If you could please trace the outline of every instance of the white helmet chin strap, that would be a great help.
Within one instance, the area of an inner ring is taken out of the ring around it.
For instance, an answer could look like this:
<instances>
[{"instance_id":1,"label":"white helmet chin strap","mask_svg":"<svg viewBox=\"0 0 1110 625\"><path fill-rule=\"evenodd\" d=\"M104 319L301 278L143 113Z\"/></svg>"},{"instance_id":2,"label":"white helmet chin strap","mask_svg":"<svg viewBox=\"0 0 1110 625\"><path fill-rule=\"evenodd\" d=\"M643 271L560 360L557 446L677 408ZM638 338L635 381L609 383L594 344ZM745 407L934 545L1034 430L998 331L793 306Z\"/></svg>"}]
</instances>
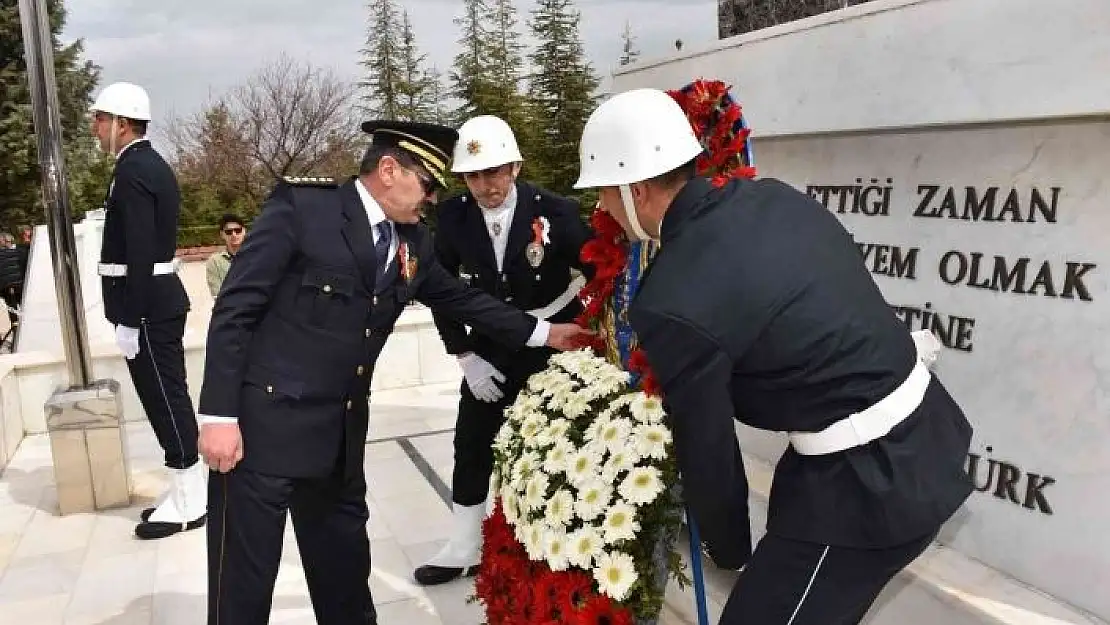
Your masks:
<instances>
[{"instance_id":1,"label":"white helmet chin strap","mask_svg":"<svg viewBox=\"0 0 1110 625\"><path fill-rule=\"evenodd\" d=\"M643 241L651 240L651 238L646 232L640 223L636 212L632 195L630 185L618 185L624 210L630 226L638 240Z\"/></svg>"}]
</instances>

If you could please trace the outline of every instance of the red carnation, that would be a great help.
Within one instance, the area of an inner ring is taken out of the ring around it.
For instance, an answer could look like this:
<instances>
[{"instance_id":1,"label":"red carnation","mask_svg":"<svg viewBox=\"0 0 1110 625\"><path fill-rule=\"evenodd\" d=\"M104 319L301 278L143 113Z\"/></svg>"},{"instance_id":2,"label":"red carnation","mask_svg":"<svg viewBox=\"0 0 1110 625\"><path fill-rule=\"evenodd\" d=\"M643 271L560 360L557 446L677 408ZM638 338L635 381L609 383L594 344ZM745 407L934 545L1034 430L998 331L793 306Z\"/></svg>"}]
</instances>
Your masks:
<instances>
[{"instance_id":1,"label":"red carnation","mask_svg":"<svg viewBox=\"0 0 1110 625\"><path fill-rule=\"evenodd\" d=\"M594 595L573 616L573 625L633 625L633 618L631 613L628 609L618 606L607 595Z\"/></svg>"},{"instance_id":2,"label":"red carnation","mask_svg":"<svg viewBox=\"0 0 1110 625\"><path fill-rule=\"evenodd\" d=\"M573 569L558 578L556 585L556 594L555 598L556 604L564 614L569 614L585 603L588 597L593 595L593 581L591 576L583 571Z\"/></svg>"},{"instance_id":3,"label":"red carnation","mask_svg":"<svg viewBox=\"0 0 1110 625\"><path fill-rule=\"evenodd\" d=\"M661 396L661 389L656 378L651 370L646 354L642 348L635 348L629 356L628 367L629 371L641 376L640 381L641 390L646 394L652 396Z\"/></svg>"}]
</instances>

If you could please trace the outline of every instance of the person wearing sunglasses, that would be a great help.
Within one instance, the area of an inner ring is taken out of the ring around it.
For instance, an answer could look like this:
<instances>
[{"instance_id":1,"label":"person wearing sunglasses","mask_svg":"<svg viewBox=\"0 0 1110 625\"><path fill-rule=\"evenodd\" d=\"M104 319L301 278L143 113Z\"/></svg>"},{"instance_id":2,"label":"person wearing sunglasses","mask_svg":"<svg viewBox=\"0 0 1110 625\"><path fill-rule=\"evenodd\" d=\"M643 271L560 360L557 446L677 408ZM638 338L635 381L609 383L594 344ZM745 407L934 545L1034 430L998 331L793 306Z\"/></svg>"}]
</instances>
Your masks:
<instances>
[{"instance_id":1,"label":"person wearing sunglasses","mask_svg":"<svg viewBox=\"0 0 1110 625\"><path fill-rule=\"evenodd\" d=\"M225 245L224 249L211 255L206 262L206 278L208 287L213 298L217 296L228 271L232 260L242 244L246 234L244 222L236 215L228 213L223 216L219 223L219 230Z\"/></svg>"},{"instance_id":2,"label":"person wearing sunglasses","mask_svg":"<svg viewBox=\"0 0 1110 625\"><path fill-rule=\"evenodd\" d=\"M287 512L291 516L317 622L332 625L373 625L378 619L368 585L370 563L364 458L369 419L369 394L376 362L400 315L415 299L513 347L572 349L588 333L574 324L548 323L463 283L437 263L431 233L420 221L423 209L447 186L448 164L458 134L450 127L413 122L373 121L361 126L373 138L356 175L347 181L313 178L280 181L266 201L235 258L215 302L207 340L205 370L198 411L201 416L200 450L212 472L209 483L209 624L266 625L281 557Z\"/></svg>"}]
</instances>

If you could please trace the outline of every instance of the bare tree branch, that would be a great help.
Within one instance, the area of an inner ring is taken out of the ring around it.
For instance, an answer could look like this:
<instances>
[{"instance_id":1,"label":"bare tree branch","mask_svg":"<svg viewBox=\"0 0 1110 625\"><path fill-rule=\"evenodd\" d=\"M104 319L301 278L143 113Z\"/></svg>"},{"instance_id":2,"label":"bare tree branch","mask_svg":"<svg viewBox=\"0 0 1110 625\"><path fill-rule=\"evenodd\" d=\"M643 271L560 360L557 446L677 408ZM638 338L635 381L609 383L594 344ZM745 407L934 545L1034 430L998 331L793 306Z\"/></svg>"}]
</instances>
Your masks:
<instances>
[{"instance_id":1,"label":"bare tree branch","mask_svg":"<svg viewBox=\"0 0 1110 625\"><path fill-rule=\"evenodd\" d=\"M328 171L332 168L347 169L353 160L362 136L353 113L355 102L355 86L341 80L330 71L283 56L258 70L250 79L198 113L172 122L164 132L174 148L179 175L185 178L235 190L258 202L278 177L293 175L345 175L348 171Z\"/></svg>"}]
</instances>

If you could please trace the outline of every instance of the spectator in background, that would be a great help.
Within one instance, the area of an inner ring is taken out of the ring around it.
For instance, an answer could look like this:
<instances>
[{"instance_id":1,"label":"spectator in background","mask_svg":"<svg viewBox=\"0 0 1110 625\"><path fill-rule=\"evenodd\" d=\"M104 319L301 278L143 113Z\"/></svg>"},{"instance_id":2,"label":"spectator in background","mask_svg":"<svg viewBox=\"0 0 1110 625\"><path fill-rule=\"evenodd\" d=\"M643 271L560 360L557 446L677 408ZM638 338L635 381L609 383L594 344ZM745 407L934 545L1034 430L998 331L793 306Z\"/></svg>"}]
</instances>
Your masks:
<instances>
[{"instance_id":1,"label":"spectator in background","mask_svg":"<svg viewBox=\"0 0 1110 625\"><path fill-rule=\"evenodd\" d=\"M226 248L210 256L206 264L206 275L208 287L213 298L216 297L227 274L231 261L241 246L246 235L246 230L243 220L236 215L228 213L224 215L219 222L219 229Z\"/></svg>"},{"instance_id":2,"label":"spectator in background","mask_svg":"<svg viewBox=\"0 0 1110 625\"><path fill-rule=\"evenodd\" d=\"M18 318L14 310L20 306L21 301L25 267L25 258L21 250L16 246L14 238L10 233L0 233L0 297L7 305L7 311L12 327L17 326Z\"/></svg>"}]
</instances>

